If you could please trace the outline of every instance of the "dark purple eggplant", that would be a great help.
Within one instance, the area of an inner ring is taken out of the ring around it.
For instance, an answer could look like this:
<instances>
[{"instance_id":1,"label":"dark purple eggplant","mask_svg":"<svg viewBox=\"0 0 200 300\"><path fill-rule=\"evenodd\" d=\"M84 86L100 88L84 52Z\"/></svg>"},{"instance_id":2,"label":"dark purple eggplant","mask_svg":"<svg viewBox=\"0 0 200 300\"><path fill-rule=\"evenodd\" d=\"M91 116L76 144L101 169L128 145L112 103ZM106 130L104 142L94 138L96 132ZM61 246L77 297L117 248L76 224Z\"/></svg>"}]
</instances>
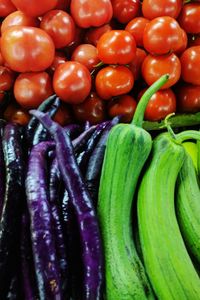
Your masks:
<instances>
[{"instance_id":1,"label":"dark purple eggplant","mask_svg":"<svg viewBox=\"0 0 200 300\"><path fill-rule=\"evenodd\" d=\"M4 122L0 122L0 217L1 219L1 215L3 206L4 199L5 185L5 166L4 159L3 148L2 143L3 129L5 125L5 123Z\"/></svg>"},{"instance_id":2,"label":"dark purple eggplant","mask_svg":"<svg viewBox=\"0 0 200 300\"><path fill-rule=\"evenodd\" d=\"M0 223L0 293L1 299L5 299L7 294L11 279L11 277L18 261L20 233L20 219L24 201L24 165L21 141L21 132L18 125L9 123L5 126L3 136L3 149L4 155L6 176L5 191L3 207Z\"/></svg>"},{"instance_id":3,"label":"dark purple eggplant","mask_svg":"<svg viewBox=\"0 0 200 300\"><path fill-rule=\"evenodd\" d=\"M94 132L95 131L97 126L95 125L92 126L88 128L88 129L84 131L76 138L72 141L72 144L74 148L75 153L80 152L85 148L88 141L88 140Z\"/></svg>"},{"instance_id":4,"label":"dark purple eggplant","mask_svg":"<svg viewBox=\"0 0 200 300\"><path fill-rule=\"evenodd\" d=\"M78 135L80 135L83 130L82 126L81 126L77 124L68 124L63 127L65 131L69 136L71 139L75 139Z\"/></svg>"},{"instance_id":5,"label":"dark purple eggplant","mask_svg":"<svg viewBox=\"0 0 200 300\"><path fill-rule=\"evenodd\" d=\"M107 141L108 135L110 131L113 126L119 123L120 119L121 118L117 116L110 121L105 128L95 148L90 157L86 168L85 177L85 182L88 190L90 194L94 205L96 206L98 196L99 184L100 177L103 160Z\"/></svg>"},{"instance_id":6,"label":"dark purple eggplant","mask_svg":"<svg viewBox=\"0 0 200 300\"><path fill-rule=\"evenodd\" d=\"M84 125L84 131L89 129L91 125L92 124L88 121L86 121Z\"/></svg>"},{"instance_id":7,"label":"dark purple eggplant","mask_svg":"<svg viewBox=\"0 0 200 300\"><path fill-rule=\"evenodd\" d=\"M73 205L79 225L80 236L82 249L82 253L84 272L83 292L82 299L87 300L87 299L94 300L101 299L102 295L103 269L103 261L101 240L98 221L90 196L87 190L76 160L73 147L71 142L69 136L65 134L63 128L49 118L48 114L45 114L36 110L33 110L29 112L40 120L40 121L49 131L55 140L56 148L56 153L59 167L65 187L69 194L70 200Z\"/></svg>"},{"instance_id":8,"label":"dark purple eggplant","mask_svg":"<svg viewBox=\"0 0 200 300\"><path fill-rule=\"evenodd\" d=\"M56 254L56 249L54 240L50 205L49 201L47 167L47 161L48 151L52 150L56 145L52 142L41 142L33 147L30 153L27 173L25 185L26 185L26 193L31 226L31 232L32 248L35 268L37 284L40 300L44 300L49 299L54 300L54 299L58 300L62 299L61 283L60 278L59 265Z\"/></svg>"},{"instance_id":9,"label":"dark purple eggplant","mask_svg":"<svg viewBox=\"0 0 200 300\"><path fill-rule=\"evenodd\" d=\"M20 286L19 279L18 275L14 275L12 279L11 278L11 282L10 284L8 293L5 300L20 300L22 299L22 295L20 290Z\"/></svg>"}]
</instances>

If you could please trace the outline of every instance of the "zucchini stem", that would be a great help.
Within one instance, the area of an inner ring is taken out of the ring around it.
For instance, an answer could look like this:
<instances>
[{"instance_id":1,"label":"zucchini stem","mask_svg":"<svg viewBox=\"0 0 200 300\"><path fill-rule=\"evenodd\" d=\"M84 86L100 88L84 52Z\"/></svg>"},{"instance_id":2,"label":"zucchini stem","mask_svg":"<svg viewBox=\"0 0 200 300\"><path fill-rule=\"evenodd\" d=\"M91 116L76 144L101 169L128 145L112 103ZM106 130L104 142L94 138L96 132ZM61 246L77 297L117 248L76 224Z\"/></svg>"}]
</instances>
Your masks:
<instances>
[{"instance_id":1,"label":"zucchini stem","mask_svg":"<svg viewBox=\"0 0 200 300\"><path fill-rule=\"evenodd\" d=\"M196 130L186 130L177 134L176 135L177 140L181 143L187 140L193 139L199 141L200 141L200 132Z\"/></svg>"}]
</instances>

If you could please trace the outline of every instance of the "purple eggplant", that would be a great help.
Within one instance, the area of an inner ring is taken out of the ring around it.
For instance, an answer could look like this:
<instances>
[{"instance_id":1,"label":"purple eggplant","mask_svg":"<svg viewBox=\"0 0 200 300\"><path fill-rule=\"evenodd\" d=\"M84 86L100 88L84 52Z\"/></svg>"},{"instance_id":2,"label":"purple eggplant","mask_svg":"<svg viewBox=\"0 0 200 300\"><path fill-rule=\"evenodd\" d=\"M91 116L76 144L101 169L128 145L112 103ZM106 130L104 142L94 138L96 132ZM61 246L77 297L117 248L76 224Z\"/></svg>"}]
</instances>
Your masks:
<instances>
[{"instance_id":1,"label":"purple eggplant","mask_svg":"<svg viewBox=\"0 0 200 300\"><path fill-rule=\"evenodd\" d=\"M72 141L72 144L74 148L74 150L76 153L79 152L85 148L88 141L88 140L94 132L96 129L96 125L94 125L90 127L84 131L76 138Z\"/></svg>"},{"instance_id":2,"label":"purple eggplant","mask_svg":"<svg viewBox=\"0 0 200 300\"><path fill-rule=\"evenodd\" d=\"M83 130L83 129L80 125L76 124L68 124L63 127L65 131L69 136L71 139L75 139L78 135L80 135Z\"/></svg>"},{"instance_id":3,"label":"purple eggplant","mask_svg":"<svg viewBox=\"0 0 200 300\"><path fill-rule=\"evenodd\" d=\"M5 167L4 158L2 142L3 130L5 124L4 123L0 123L0 175L1 173L0 178L0 218L1 216L3 205L4 200L5 184Z\"/></svg>"},{"instance_id":4,"label":"purple eggplant","mask_svg":"<svg viewBox=\"0 0 200 300\"><path fill-rule=\"evenodd\" d=\"M55 146L54 142L41 142L33 147L30 153L27 173L25 185L26 185L26 193L31 225L31 232L32 248L38 289L40 300L44 300L49 299L54 300L58 300L62 299L61 283L60 278L59 265L56 254L56 249L54 240L50 205L49 202L48 186L47 161L48 151L52 150Z\"/></svg>"},{"instance_id":5,"label":"purple eggplant","mask_svg":"<svg viewBox=\"0 0 200 300\"><path fill-rule=\"evenodd\" d=\"M48 115L36 110L33 110L29 112L40 120L40 121L49 131L55 140L56 148L56 153L59 167L65 187L69 194L70 200L73 205L78 222L81 242L84 273L83 292L82 299L87 300L96 300L101 299L102 295L103 267L102 247L98 221L90 196L87 190L75 157L72 144L68 135L66 135L62 127L50 119Z\"/></svg>"}]
</instances>

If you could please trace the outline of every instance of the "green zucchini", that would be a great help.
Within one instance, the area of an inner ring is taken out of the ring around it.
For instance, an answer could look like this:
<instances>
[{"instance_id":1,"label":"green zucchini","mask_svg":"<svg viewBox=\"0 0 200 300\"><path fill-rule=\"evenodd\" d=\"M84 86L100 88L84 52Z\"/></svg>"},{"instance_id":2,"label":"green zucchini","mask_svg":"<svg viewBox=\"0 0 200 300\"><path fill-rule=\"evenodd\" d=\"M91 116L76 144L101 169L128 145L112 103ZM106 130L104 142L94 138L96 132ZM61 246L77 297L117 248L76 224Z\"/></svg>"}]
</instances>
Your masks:
<instances>
[{"instance_id":1,"label":"green zucchini","mask_svg":"<svg viewBox=\"0 0 200 300\"><path fill-rule=\"evenodd\" d=\"M148 299L155 299L143 266L136 251L132 233L132 211L133 199L138 179L142 169L151 151L152 141L150 134L142 128L144 113L147 104L153 93L161 87L167 80L169 76L164 76L148 89L141 99L137 107L132 124L119 124L113 127L109 135L104 158L100 183L98 205L98 214L102 235L104 248L105 262L105 292L107 300L130 300L135 299L139 300Z\"/></svg>"},{"instance_id":2,"label":"green zucchini","mask_svg":"<svg viewBox=\"0 0 200 300\"><path fill-rule=\"evenodd\" d=\"M174 202L175 186L177 178L185 159L186 155L184 147L181 145L181 141L173 139L169 133L165 133L156 137L153 143L152 156L141 182L138 192L138 200L137 204L138 218L139 234L144 262L145 268L155 293L159 300L195 300L200 299L200 280L185 246L177 221ZM183 137L183 133L179 138Z\"/></svg>"}]
</instances>

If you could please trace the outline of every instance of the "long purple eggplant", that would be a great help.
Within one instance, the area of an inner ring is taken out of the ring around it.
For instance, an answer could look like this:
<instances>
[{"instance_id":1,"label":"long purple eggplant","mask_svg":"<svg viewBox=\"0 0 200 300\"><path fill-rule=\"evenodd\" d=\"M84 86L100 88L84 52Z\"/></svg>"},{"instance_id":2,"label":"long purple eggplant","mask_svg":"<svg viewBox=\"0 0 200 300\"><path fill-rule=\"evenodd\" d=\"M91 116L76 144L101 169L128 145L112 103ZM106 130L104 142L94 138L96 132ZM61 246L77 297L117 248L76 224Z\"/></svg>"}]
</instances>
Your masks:
<instances>
[{"instance_id":1,"label":"long purple eggplant","mask_svg":"<svg viewBox=\"0 0 200 300\"><path fill-rule=\"evenodd\" d=\"M28 169L26 179L26 192L29 214L30 214L31 228L31 235L33 255L35 267L38 288L40 300L44 300L49 299L54 300L58 300L62 299L61 282L60 280L59 265L56 254L56 250L53 233L51 211L49 200L47 176L47 159L48 151L52 150L55 146L54 142L41 142L33 147L30 153L28 164Z\"/></svg>"},{"instance_id":2,"label":"long purple eggplant","mask_svg":"<svg viewBox=\"0 0 200 300\"><path fill-rule=\"evenodd\" d=\"M18 260L20 232L20 219L23 205L24 195L24 164L21 144L21 132L18 125L9 123L5 126L3 136L3 147L6 175L6 180L4 200L2 213L0 221L0 293L1 299L5 299L10 283L11 277L15 268L15 266Z\"/></svg>"},{"instance_id":3,"label":"long purple eggplant","mask_svg":"<svg viewBox=\"0 0 200 300\"><path fill-rule=\"evenodd\" d=\"M5 185L5 165L4 160L3 147L2 143L3 131L5 124L4 122L0 122L0 217L1 219L1 215L3 206L4 199Z\"/></svg>"},{"instance_id":4,"label":"long purple eggplant","mask_svg":"<svg viewBox=\"0 0 200 300\"><path fill-rule=\"evenodd\" d=\"M82 299L87 300L96 300L101 299L102 295L103 267L103 261L101 240L99 226L94 208L89 194L86 187L75 158L73 147L68 135L66 135L62 127L50 119L48 115L32 109L31 113L40 120L40 121L49 131L54 138L56 146L56 152L60 171L66 188L69 194L70 200L74 207L79 226L82 250L84 273L83 294Z\"/></svg>"},{"instance_id":5,"label":"long purple eggplant","mask_svg":"<svg viewBox=\"0 0 200 300\"><path fill-rule=\"evenodd\" d=\"M87 143L89 139L96 129L96 125L94 125L90 127L84 131L77 137L72 141L72 144L74 148L74 150L76 153L79 152L85 148Z\"/></svg>"},{"instance_id":6,"label":"long purple eggplant","mask_svg":"<svg viewBox=\"0 0 200 300\"><path fill-rule=\"evenodd\" d=\"M78 135L80 135L82 131L84 131L81 125L77 124L68 124L63 127L65 131L69 136L71 139L75 139Z\"/></svg>"}]
</instances>

